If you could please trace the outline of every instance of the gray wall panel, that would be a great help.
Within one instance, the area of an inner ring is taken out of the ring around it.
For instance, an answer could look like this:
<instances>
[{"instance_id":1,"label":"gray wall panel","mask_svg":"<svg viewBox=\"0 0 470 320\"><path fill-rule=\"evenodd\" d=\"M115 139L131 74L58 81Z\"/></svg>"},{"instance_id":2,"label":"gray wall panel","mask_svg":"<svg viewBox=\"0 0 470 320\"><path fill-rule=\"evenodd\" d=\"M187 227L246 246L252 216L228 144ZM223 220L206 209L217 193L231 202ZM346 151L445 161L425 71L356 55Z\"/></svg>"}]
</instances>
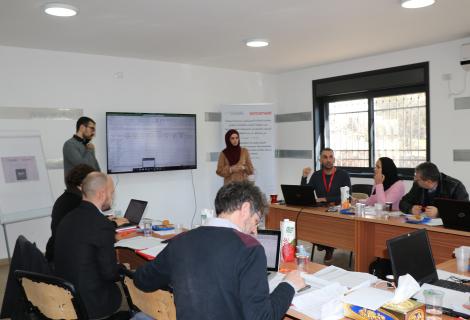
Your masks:
<instances>
[{"instance_id":1,"label":"gray wall panel","mask_svg":"<svg viewBox=\"0 0 470 320\"><path fill-rule=\"evenodd\" d=\"M281 114L275 115L275 122L288 122L307 121L311 121L312 119L312 113L310 112L301 112L299 113L293 113Z\"/></svg>"},{"instance_id":2,"label":"gray wall panel","mask_svg":"<svg viewBox=\"0 0 470 320\"><path fill-rule=\"evenodd\" d=\"M208 122L220 122L221 120L221 113L219 112L205 112L205 121Z\"/></svg>"},{"instance_id":3,"label":"gray wall panel","mask_svg":"<svg viewBox=\"0 0 470 320\"><path fill-rule=\"evenodd\" d=\"M454 150L453 153L454 161L470 161L470 150L466 149L468 150Z\"/></svg>"},{"instance_id":4,"label":"gray wall panel","mask_svg":"<svg viewBox=\"0 0 470 320\"><path fill-rule=\"evenodd\" d=\"M83 109L59 108L42 108L20 107L0 107L0 118L5 119L50 119L71 120L75 120L83 115Z\"/></svg>"},{"instance_id":5,"label":"gray wall panel","mask_svg":"<svg viewBox=\"0 0 470 320\"><path fill-rule=\"evenodd\" d=\"M454 101L455 110L461 110L470 109L470 97L457 97L459 98L455 98Z\"/></svg>"},{"instance_id":6,"label":"gray wall panel","mask_svg":"<svg viewBox=\"0 0 470 320\"><path fill-rule=\"evenodd\" d=\"M275 153L275 157L278 158L283 158L302 159L312 159L312 150L284 150L276 149Z\"/></svg>"}]
</instances>

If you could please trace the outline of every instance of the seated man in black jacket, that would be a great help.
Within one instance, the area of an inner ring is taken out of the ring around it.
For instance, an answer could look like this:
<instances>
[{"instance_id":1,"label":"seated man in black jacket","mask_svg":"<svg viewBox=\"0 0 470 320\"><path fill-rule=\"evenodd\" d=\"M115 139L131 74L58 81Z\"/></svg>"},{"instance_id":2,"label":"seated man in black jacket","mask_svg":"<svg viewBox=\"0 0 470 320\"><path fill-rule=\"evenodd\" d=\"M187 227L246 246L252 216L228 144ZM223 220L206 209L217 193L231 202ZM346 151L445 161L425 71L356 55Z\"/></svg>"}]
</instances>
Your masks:
<instances>
[{"instance_id":1,"label":"seated man in black jacket","mask_svg":"<svg viewBox=\"0 0 470 320\"><path fill-rule=\"evenodd\" d=\"M51 236L47 243L45 256L49 262L53 262L54 252L54 244L57 227L61 221L71 210L76 208L81 203L82 199L81 185L86 176L95 170L95 169L85 164L79 164L72 169L67 175L65 179L67 188L64 192L55 202L53 206L51 218Z\"/></svg>"},{"instance_id":2,"label":"seated man in black jacket","mask_svg":"<svg viewBox=\"0 0 470 320\"><path fill-rule=\"evenodd\" d=\"M305 284L298 271L291 271L270 295L267 278L267 262L264 248L250 233L256 233L257 224L267 208L265 197L258 188L248 181L228 183L218 191L215 201L217 218L211 219L208 224L181 234L173 238L162 252L152 261L137 269L134 278L135 285L143 291L153 291L170 285L173 289L178 320L195 319L253 320L260 319L282 319L291 304L295 291L301 289Z\"/></svg>"},{"instance_id":3,"label":"seated man in black jacket","mask_svg":"<svg viewBox=\"0 0 470 320\"><path fill-rule=\"evenodd\" d=\"M424 213L429 217L434 218L438 216L438 209L434 205L434 198L444 198L458 200L468 201L469 197L465 187L460 181L456 179L439 172L439 171L436 165L430 162L425 162L418 165L415 170L415 176L413 185L411 189L402 199L399 204L401 212L410 213L416 215Z\"/></svg>"},{"instance_id":4,"label":"seated man in black jacket","mask_svg":"<svg viewBox=\"0 0 470 320\"><path fill-rule=\"evenodd\" d=\"M121 293L116 283L119 279L117 259L114 246L115 238L115 224L105 217L101 211L111 207L114 191L114 186L112 178L100 172L92 172L84 179L82 184L83 200L78 207L69 212L62 220L58 226L55 241L54 261L56 275L69 281L74 285L81 297L90 318L97 319L108 317L117 311L121 304Z\"/></svg>"}]
</instances>

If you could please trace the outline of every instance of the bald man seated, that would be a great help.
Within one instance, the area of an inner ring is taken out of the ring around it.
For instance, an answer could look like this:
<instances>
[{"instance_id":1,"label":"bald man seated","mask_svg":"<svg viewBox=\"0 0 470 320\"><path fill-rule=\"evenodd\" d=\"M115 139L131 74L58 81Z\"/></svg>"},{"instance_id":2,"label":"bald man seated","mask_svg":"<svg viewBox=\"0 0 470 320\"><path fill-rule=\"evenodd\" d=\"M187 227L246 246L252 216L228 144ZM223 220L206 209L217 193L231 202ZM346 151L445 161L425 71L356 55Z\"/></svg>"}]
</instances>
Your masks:
<instances>
[{"instance_id":1,"label":"bald man seated","mask_svg":"<svg viewBox=\"0 0 470 320\"><path fill-rule=\"evenodd\" d=\"M79 292L89 316L93 320L107 317L115 313L121 305L121 293L116 283L119 279L117 259L114 247L115 237L115 224L102 214L103 210L110 208L113 200L114 186L112 178L100 172L92 172L83 180L82 187L83 199L79 206L68 213L58 226L55 241L55 271L56 275L71 282Z\"/></svg>"}]
</instances>

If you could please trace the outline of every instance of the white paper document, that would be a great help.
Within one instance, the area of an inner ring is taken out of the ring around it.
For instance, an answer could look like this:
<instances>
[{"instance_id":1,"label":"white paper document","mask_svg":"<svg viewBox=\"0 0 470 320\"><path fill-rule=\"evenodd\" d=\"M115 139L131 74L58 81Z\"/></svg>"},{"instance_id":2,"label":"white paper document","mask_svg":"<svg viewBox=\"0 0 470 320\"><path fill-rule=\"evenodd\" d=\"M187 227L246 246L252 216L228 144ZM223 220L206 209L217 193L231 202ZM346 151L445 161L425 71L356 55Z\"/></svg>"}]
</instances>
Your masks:
<instances>
[{"instance_id":1,"label":"white paper document","mask_svg":"<svg viewBox=\"0 0 470 320\"><path fill-rule=\"evenodd\" d=\"M454 277L461 279L470 280L470 277L465 276L460 274L453 273L438 269L437 268L438 279L446 280L450 280L452 279L448 279L453 276Z\"/></svg>"},{"instance_id":2,"label":"white paper document","mask_svg":"<svg viewBox=\"0 0 470 320\"><path fill-rule=\"evenodd\" d=\"M141 250L140 252L147 255L152 257L156 257L159 253L164 250L167 244L165 243L164 243L153 247L151 247L147 249Z\"/></svg>"},{"instance_id":3,"label":"white paper document","mask_svg":"<svg viewBox=\"0 0 470 320\"><path fill-rule=\"evenodd\" d=\"M432 219L426 223L424 224L431 226L442 226L443 224L443 222L441 218L434 218L436 219Z\"/></svg>"},{"instance_id":4,"label":"white paper document","mask_svg":"<svg viewBox=\"0 0 470 320\"><path fill-rule=\"evenodd\" d=\"M372 310L376 310L385 304L392 300L393 296L394 296L393 292L379 289L372 287L362 287L345 295L342 300L343 302L355 305Z\"/></svg>"},{"instance_id":5,"label":"white paper document","mask_svg":"<svg viewBox=\"0 0 470 320\"><path fill-rule=\"evenodd\" d=\"M369 286L377 281L377 277L373 275L367 273L348 271L344 269L334 266L330 266L312 274L316 277L330 282L337 282L351 290L354 290L358 288L363 287Z\"/></svg>"},{"instance_id":6,"label":"white paper document","mask_svg":"<svg viewBox=\"0 0 470 320\"><path fill-rule=\"evenodd\" d=\"M424 300L423 291L427 289L433 289L438 290L444 292L443 307L466 314L470 315L470 310L463 308L463 304L468 304L469 302L470 293L466 293L448 289L442 287L436 286L429 284L423 284L420 291L413 297L424 304Z\"/></svg>"},{"instance_id":7,"label":"white paper document","mask_svg":"<svg viewBox=\"0 0 470 320\"><path fill-rule=\"evenodd\" d=\"M127 238L129 239L124 239L119 241L114 244L115 247L119 247L128 248L136 250L140 250L149 248L154 247L160 244L161 244L161 239L150 237L136 236L138 237Z\"/></svg>"},{"instance_id":8,"label":"white paper document","mask_svg":"<svg viewBox=\"0 0 470 320\"><path fill-rule=\"evenodd\" d=\"M331 284L331 282L327 281L324 280L316 277L311 274L309 274L302 272L301 275L307 285L310 285L311 288L304 291L300 293L295 294L298 295L303 295L308 292L314 290L319 289ZM271 293L283 280L286 275L282 273L276 272L268 277L268 281L270 292Z\"/></svg>"},{"instance_id":9,"label":"white paper document","mask_svg":"<svg viewBox=\"0 0 470 320\"><path fill-rule=\"evenodd\" d=\"M331 284L315 290L310 291L304 294L295 295L292 303L294 309L306 315L315 319L330 320L343 319L343 308L341 298L347 290L347 288L337 283L331 283Z\"/></svg>"}]
</instances>

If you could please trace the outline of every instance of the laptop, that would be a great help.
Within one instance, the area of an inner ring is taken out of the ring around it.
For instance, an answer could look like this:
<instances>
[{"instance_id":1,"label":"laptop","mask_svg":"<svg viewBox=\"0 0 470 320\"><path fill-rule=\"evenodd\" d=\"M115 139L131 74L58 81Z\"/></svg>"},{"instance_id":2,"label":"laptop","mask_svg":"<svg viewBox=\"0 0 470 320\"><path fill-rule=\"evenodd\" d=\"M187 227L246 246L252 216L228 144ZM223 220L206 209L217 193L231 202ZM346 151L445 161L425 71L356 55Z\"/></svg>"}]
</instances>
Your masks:
<instances>
[{"instance_id":1,"label":"laptop","mask_svg":"<svg viewBox=\"0 0 470 320\"><path fill-rule=\"evenodd\" d=\"M470 202L466 201L452 200L453 199L436 198L434 200L434 204L438 209L440 218L442 219L444 227L446 228L465 231L470 231Z\"/></svg>"},{"instance_id":2,"label":"laptop","mask_svg":"<svg viewBox=\"0 0 470 320\"><path fill-rule=\"evenodd\" d=\"M280 255L280 246L281 234L280 230L258 230L257 239L264 248L267 260L267 269L268 275L274 274L279 271Z\"/></svg>"},{"instance_id":3,"label":"laptop","mask_svg":"<svg viewBox=\"0 0 470 320\"><path fill-rule=\"evenodd\" d=\"M420 285L426 283L462 292L470 292L470 286L445 280L439 280L426 229L421 229L414 232L405 234L395 238L387 240L387 246L395 282L397 285L399 276L409 273Z\"/></svg>"},{"instance_id":4,"label":"laptop","mask_svg":"<svg viewBox=\"0 0 470 320\"><path fill-rule=\"evenodd\" d=\"M138 226L142 218L148 202L146 201L141 200L131 199L124 216L129 222L120 226L116 229L117 231L134 226Z\"/></svg>"},{"instance_id":5,"label":"laptop","mask_svg":"<svg viewBox=\"0 0 470 320\"><path fill-rule=\"evenodd\" d=\"M312 207L316 206L316 202L314 194L314 187L305 185L289 185L281 184L281 188L284 198L286 204L289 205L305 206Z\"/></svg>"}]
</instances>

